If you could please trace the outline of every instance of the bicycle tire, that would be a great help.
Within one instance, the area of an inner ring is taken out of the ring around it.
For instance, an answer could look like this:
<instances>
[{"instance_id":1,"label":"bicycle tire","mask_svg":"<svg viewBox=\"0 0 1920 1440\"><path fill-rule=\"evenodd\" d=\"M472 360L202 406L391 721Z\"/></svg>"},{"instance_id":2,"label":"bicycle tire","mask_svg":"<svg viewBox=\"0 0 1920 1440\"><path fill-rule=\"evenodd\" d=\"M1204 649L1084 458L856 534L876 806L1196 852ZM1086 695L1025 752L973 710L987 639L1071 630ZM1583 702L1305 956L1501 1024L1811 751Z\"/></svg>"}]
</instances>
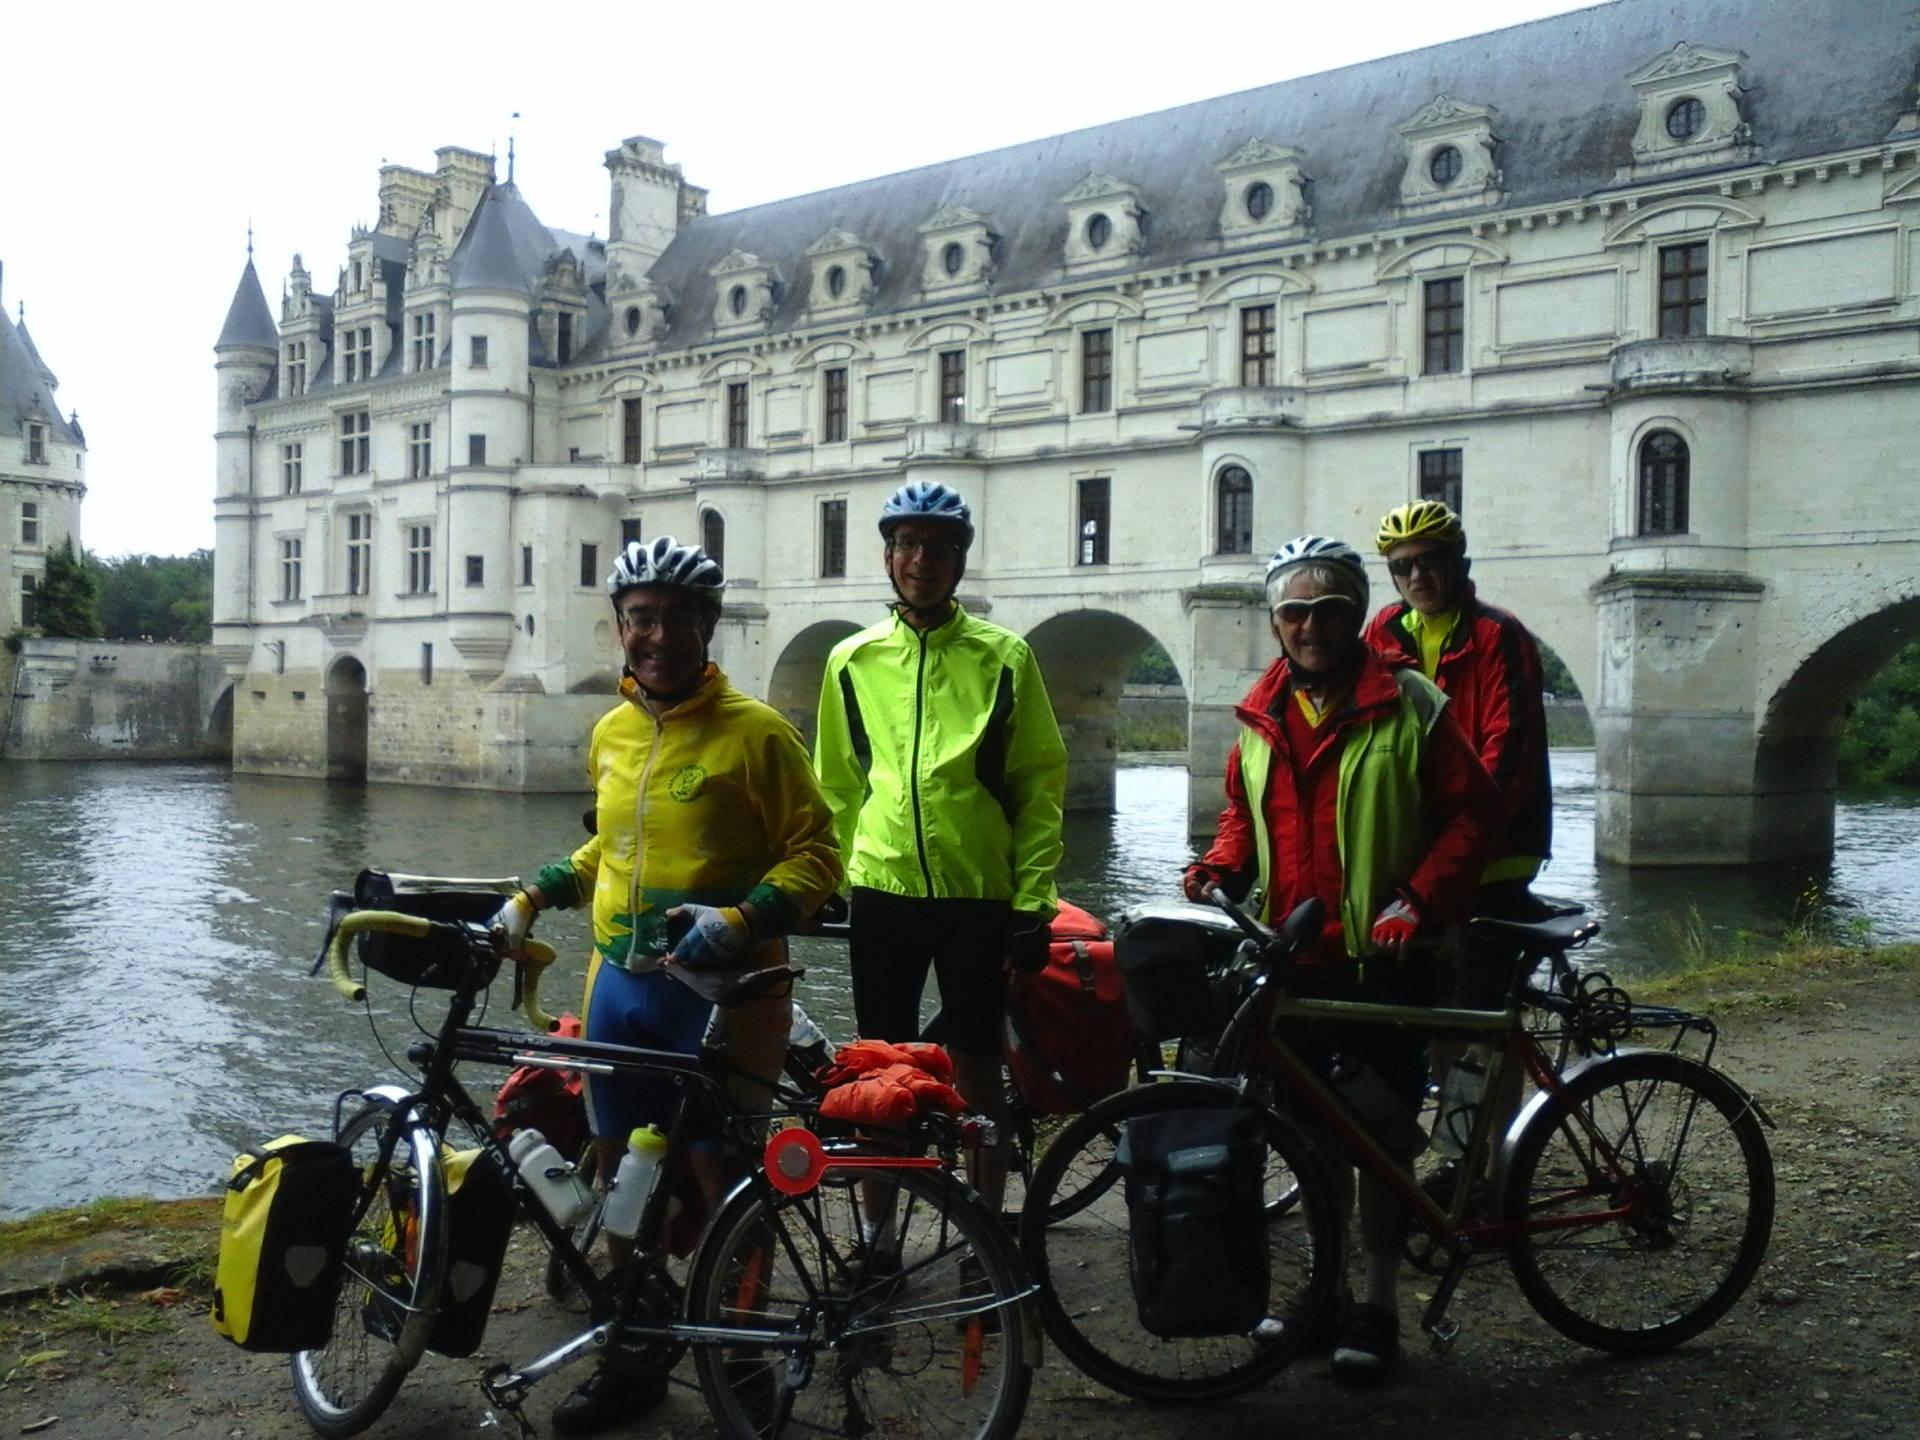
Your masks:
<instances>
[{"instance_id":1,"label":"bicycle tire","mask_svg":"<svg viewBox=\"0 0 1920 1440\"><path fill-rule=\"evenodd\" d=\"M1563 1096L1549 1094L1517 1141L1502 1196L1508 1220L1580 1214L1581 1208L1639 1202L1630 1218L1513 1236L1507 1257L1521 1291L1546 1322L1580 1344L1619 1354L1648 1354L1676 1346L1713 1325L1745 1291L1765 1257L1773 1224L1775 1185L1770 1152L1752 1102L1736 1085L1706 1065L1670 1051L1621 1054L1575 1073ZM1610 1146L1630 1173L1623 1179L1600 1172L1588 1132L1576 1113Z\"/></svg>"},{"instance_id":2,"label":"bicycle tire","mask_svg":"<svg viewBox=\"0 0 1920 1440\"><path fill-rule=\"evenodd\" d=\"M342 1125L336 1139L349 1149L373 1193L365 1214L348 1242L346 1268L327 1346L291 1354L289 1362L297 1404L313 1430L331 1439L361 1433L385 1411L424 1352L436 1314L446 1260L446 1223L438 1138L425 1124L408 1127L386 1167L378 1165L378 1147L394 1109L388 1101L373 1099Z\"/></svg>"},{"instance_id":3,"label":"bicycle tire","mask_svg":"<svg viewBox=\"0 0 1920 1440\"><path fill-rule=\"evenodd\" d=\"M810 1345L695 1347L700 1387L722 1435L738 1440L760 1440L784 1430L821 1435L905 1434L935 1440L1012 1440L1024 1413L1037 1344L1023 1316L1024 1271L996 1222L956 1179L937 1170L861 1171L862 1183L830 1170L815 1191L791 1198L760 1184L742 1186L714 1220L696 1255L688 1289L688 1318L692 1324L798 1330L812 1335ZM876 1186L895 1221L900 1269L880 1269L862 1235L862 1189Z\"/></svg>"},{"instance_id":4,"label":"bicycle tire","mask_svg":"<svg viewBox=\"0 0 1920 1440\"><path fill-rule=\"evenodd\" d=\"M1267 1107L1251 1106L1268 1128L1270 1190L1283 1189L1290 1202L1279 1210L1268 1200L1269 1320L1248 1334L1171 1340L1151 1334L1140 1322L1129 1282L1128 1215L1124 1186L1108 1185L1099 1198L1063 1222L1041 1223L1051 1196L1079 1165L1087 1173L1117 1169L1112 1155L1125 1125L1143 1115L1169 1110L1249 1104L1235 1087L1204 1081L1176 1079L1130 1089L1095 1106L1050 1147L1035 1177L1034 1198L1020 1237L1028 1271L1038 1285L1042 1320L1059 1349L1085 1374L1120 1393L1155 1403L1192 1403L1226 1398L1257 1386L1289 1363L1316 1316L1332 1302L1341 1262L1337 1219L1326 1161L1294 1125Z\"/></svg>"}]
</instances>

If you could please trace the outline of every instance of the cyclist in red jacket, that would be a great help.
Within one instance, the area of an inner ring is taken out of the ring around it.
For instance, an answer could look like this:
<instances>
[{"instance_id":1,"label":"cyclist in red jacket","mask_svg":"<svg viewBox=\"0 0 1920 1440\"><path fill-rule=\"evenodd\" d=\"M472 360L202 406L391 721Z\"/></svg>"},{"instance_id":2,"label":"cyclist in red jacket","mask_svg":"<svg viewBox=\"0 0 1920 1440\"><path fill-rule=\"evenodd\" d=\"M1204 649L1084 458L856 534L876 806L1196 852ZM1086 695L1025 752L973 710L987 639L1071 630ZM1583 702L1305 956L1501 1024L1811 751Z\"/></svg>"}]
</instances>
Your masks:
<instances>
[{"instance_id":1,"label":"cyclist in red jacket","mask_svg":"<svg viewBox=\"0 0 1920 1440\"><path fill-rule=\"evenodd\" d=\"M1185 893L1198 901L1209 884L1243 895L1256 880L1263 889L1262 918L1277 921L1305 899L1318 896L1326 905L1326 928L1293 973L1288 991L1304 997L1408 1005L1431 1004L1439 980L1429 955L1413 943L1459 923L1481 867L1497 801L1490 782L1435 686L1416 672L1392 670L1361 638L1369 590L1363 560L1353 548L1328 537L1301 536L1274 554L1266 574L1271 626L1283 652L1236 709L1241 729L1226 766L1227 801L1213 845L1185 874ZM1358 1181L1365 1298L1345 1305L1332 1334L1334 1375L1346 1381L1372 1381L1392 1367L1399 1352L1397 1287L1407 1210L1392 1189L1369 1172ZM1329 1066L1334 1055L1370 1071L1412 1118L1427 1080L1424 1041L1380 1026L1290 1028L1287 1042L1305 1058ZM1342 1166L1340 1177L1351 1188L1353 1171Z\"/></svg>"},{"instance_id":2,"label":"cyclist in red jacket","mask_svg":"<svg viewBox=\"0 0 1920 1440\"><path fill-rule=\"evenodd\" d=\"M1396 508L1383 517L1375 540L1401 598L1374 616L1365 638L1392 665L1417 669L1446 693L1450 710L1501 793L1500 827L1472 904L1471 914L1514 919L1532 919L1538 909L1528 886L1550 854L1552 816L1541 664L1536 640L1513 614L1482 602L1470 577L1466 535L1456 513L1440 501L1421 500ZM1495 1007L1502 1001L1516 951L1461 950L1453 1001L1474 1007ZM1464 1048L1459 1042L1435 1041L1430 1058L1441 1079ZM1505 1094L1491 1098L1504 1119L1518 1100L1520 1075L1516 1066Z\"/></svg>"}]
</instances>

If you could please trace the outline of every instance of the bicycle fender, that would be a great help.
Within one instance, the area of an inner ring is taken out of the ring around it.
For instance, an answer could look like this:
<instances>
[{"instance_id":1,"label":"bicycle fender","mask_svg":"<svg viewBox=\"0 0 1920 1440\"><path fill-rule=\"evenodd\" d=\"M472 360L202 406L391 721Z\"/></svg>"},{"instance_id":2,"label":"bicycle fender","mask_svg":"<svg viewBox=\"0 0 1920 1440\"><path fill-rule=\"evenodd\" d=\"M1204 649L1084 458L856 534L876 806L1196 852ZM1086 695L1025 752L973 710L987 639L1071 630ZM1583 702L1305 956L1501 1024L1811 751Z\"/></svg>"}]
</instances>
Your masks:
<instances>
[{"instance_id":1,"label":"bicycle fender","mask_svg":"<svg viewBox=\"0 0 1920 1440\"><path fill-rule=\"evenodd\" d=\"M1560 1073L1562 1082L1569 1085L1594 1068L1608 1065L1629 1057L1650 1054L1667 1057L1680 1066L1705 1070L1732 1089L1743 1103L1767 1129L1777 1129L1775 1122L1756 1098L1742 1085L1724 1072L1690 1057L1648 1047L1634 1047L1615 1051L1606 1055L1589 1055ZM1494 1195L1503 1194L1511 1160L1525 1131L1552 1097L1547 1091L1536 1091L1520 1110L1500 1144L1493 1167Z\"/></svg>"}]
</instances>

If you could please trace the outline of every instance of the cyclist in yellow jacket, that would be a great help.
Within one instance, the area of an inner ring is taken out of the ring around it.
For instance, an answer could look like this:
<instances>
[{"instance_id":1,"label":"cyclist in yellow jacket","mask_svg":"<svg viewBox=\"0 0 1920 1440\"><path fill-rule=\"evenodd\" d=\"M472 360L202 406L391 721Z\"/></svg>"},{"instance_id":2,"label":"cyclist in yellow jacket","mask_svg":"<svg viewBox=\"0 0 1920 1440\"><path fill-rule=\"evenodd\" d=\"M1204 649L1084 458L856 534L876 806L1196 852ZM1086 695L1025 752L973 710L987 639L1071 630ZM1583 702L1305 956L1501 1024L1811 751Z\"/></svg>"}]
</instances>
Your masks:
<instances>
[{"instance_id":1,"label":"cyclist in yellow jacket","mask_svg":"<svg viewBox=\"0 0 1920 1440\"><path fill-rule=\"evenodd\" d=\"M957 1088L976 1111L1004 1120L1001 1049L1009 962L1031 968L1045 963L1048 923L1057 909L1054 876L1059 860L1067 756L1034 655L1019 636L968 614L953 600L974 534L969 508L956 492L938 483L912 482L890 496L879 521L886 571L899 599L889 619L843 641L830 655L821 692L815 762L847 868L850 891L850 963L858 1028L863 1037L894 1041L917 1038L921 995L930 966L939 986L944 1041L953 1055ZM998 1211L1005 1183L1004 1124L1001 1144L977 1167L974 1182L989 1209Z\"/></svg>"},{"instance_id":2,"label":"cyclist in yellow jacket","mask_svg":"<svg viewBox=\"0 0 1920 1440\"><path fill-rule=\"evenodd\" d=\"M587 978L586 1039L698 1053L713 1005L683 979L695 970L760 968L783 961L785 935L838 887L841 870L828 813L797 731L773 709L736 691L707 656L725 585L720 567L703 551L666 537L628 544L607 580L625 656L622 701L595 725L587 755L595 797L595 834L570 857L541 868L535 882L508 901L497 920L517 946L539 909L591 903L594 951ZM611 1174L632 1127L669 1118L677 1101L670 1082L587 1077L587 1093L602 1174ZM791 1006L784 996L749 1001L728 1013L728 1050L739 1097L751 1104L766 1091L753 1077L778 1077L787 1045ZM624 1419L664 1394L665 1376L606 1365L555 1410L554 1427L562 1433L585 1434ZM721 1156L696 1147L693 1168L712 1204L725 1178Z\"/></svg>"}]
</instances>

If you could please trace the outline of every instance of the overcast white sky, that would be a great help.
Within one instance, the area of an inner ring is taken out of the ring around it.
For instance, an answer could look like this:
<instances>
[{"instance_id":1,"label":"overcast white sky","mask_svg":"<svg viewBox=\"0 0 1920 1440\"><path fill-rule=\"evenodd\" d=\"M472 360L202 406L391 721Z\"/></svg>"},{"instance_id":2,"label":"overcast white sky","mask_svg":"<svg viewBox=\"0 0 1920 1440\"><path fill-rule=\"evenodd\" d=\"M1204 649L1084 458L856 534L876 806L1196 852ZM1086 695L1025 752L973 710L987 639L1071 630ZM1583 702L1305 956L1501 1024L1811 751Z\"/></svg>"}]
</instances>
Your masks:
<instances>
[{"instance_id":1,"label":"overcast white sky","mask_svg":"<svg viewBox=\"0 0 1920 1440\"><path fill-rule=\"evenodd\" d=\"M439 146L505 149L511 113L518 110L518 184L546 224L605 234L605 152L627 134L654 135L721 212L1234 91L1579 8L1585 0L1479 0L1327 6L1227 0L1193 8L969 0L965 5L626 5L292 6L205 4L142 7L75 1L11 9L0 91L0 255L8 313L24 300L29 328L90 439L83 539L100 554L177 553L212 544L212 347L243 264L249 217L268 303L275 306L292 252L301 251L318 287L332 288L350 227L376 218L377 167L385 161L431 170Z\"/></svg>"}]
</instances>

